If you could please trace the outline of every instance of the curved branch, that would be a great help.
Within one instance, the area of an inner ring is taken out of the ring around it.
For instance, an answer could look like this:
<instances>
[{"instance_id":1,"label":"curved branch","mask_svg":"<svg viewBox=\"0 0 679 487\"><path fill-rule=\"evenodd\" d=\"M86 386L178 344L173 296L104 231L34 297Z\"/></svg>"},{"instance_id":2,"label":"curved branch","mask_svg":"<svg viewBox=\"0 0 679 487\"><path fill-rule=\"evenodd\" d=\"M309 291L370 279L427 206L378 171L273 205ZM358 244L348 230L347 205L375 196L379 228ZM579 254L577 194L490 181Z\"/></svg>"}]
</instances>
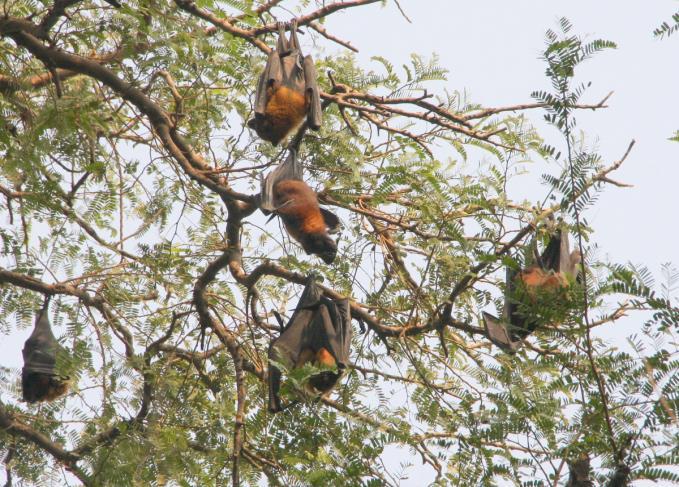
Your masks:
<instances>
[{"instance_id":1,"label":"curved branch","mask_svg":"<svg viewBox=\"0 0 679 487\"><path fill-rule=\"evenodd\" d=\"M76 465L80 459L80 455L66 450L62 447L54 442L47 436L40 432L32 428L15 417L14 413L8 410L3 403L0 402L0 428L8 434L22 438L29 441L48 453L68 470L78 477L78 479L86 485L90 484L89 477Z\"/></svg>"},{"instance_id":2,"label":"curved branch","mask_svg":"<svg viewBox=\"0 0 679 487\"><path fill-rule=\"evenodd\" d=\"M168 113L152 100L140 89L118 77L114 72L96 61L44 45L32 32L38 27L33 24L19 19L6 18L0 20L0 34L11 38L19 45L25 48L45 64L87 75L103 83L140 110L149 120L167 150L191 178L224 198L250 202L254 200L253 196L239 193L220 184L212 176L210 169L201 156L199 156L176 130Z\"/></svg>"}]
</instances>

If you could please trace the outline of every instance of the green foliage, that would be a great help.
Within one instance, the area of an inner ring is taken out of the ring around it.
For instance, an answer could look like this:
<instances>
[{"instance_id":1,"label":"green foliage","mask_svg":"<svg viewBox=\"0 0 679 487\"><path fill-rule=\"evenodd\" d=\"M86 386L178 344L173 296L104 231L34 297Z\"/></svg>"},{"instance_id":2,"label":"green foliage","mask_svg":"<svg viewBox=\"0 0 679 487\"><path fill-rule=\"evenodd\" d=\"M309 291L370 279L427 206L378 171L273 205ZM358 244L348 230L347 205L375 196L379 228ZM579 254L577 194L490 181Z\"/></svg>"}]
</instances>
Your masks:
<instances>
[{"instance_id":1,"label":"green foliage","mask_svg":"<svg viewBox=\"0 0 679 487\"><path fill-rule=\"evenodd\" d=\"M679 28L679 12L672 15L672 24L664 22L652 32L655 37L663 38L668 37L675 33Z\"/></svg>"}]
</instances>

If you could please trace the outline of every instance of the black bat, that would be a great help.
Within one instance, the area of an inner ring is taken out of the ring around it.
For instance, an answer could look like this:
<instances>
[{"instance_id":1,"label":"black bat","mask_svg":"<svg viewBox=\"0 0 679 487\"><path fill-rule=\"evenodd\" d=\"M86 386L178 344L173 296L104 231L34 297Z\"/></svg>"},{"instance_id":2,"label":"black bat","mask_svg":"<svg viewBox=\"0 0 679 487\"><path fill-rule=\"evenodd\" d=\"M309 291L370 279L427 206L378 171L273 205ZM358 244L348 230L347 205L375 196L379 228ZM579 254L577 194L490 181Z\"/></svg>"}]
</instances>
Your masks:
<instances>
[{"instance_id":1,"label":"black bat","mask_svg":"<svg viewBox=\"0 0 679 487\"><path fill-rule=\"evenodd\" d=\"M333 213L319 205L316 193L302 180L302 170L300 165L297 161L296 152L291 149L285 161L269 173L262 183L260 198L260 207L265 214L273 213L281 218L289 234L302 245L307 254L319 255L328 265L334 261L337 251L337 245L330 235L337 232L340 226L339 218Z\"/></svg>"},{"instance_id":2,"label":"black bat","mask_svg":"<svg viewBox=\"0 0 679 487\"><path fill-rule=\"evenodd\" d=\"M61 377L56 370L57 353L63 353L64 349L58 343L52 332L51 325L48 317L49 297L47 297L43 306L36 319L34 330L25 343L22 351L24 363L22 371L22 390L23 400L30 403L52 400L64 394L68 388L68 377Z\"/></svg>"},{"instance_id":3,"label":"black bat","mask_svg":"<svg viewBox=\"0 0 679 487\"><path fill-rule=\"evenodd\" d=\"M522 339L531 334L541 322L536 316L527 315L521 310L542 292L553 292L556 299L560 289L567 289L573 279L577 279L581 255L578 250L570 251L568 237L568 233L559 228L551 237L543 253L538 255L536 244L533 248L535 263L520 271L508 267L506 272L505 303L502 320L487 312L483 313L485 329L490 340L506 352L513 353L520 348Z\"/></svg>"},{"instance_id":4,"label":"black bat","mask_svg":"<svg viewBox=\"0 0 679 487\"><path fill-rule=\"evenodd\" d=\"M266 66L259 79L256 95L254 118L248 121L248 125L263 139L270 142L275 146L306 119L309 127L314 130L319 130L322 122L320 96L314 62L310 55L304 56L301 52L296 32L298 23L294 19L290 24L290 39L285 38L285 23L278 23L279 36L276 48L271 51Z\"/></svg>"},{"instance_id":5,"label":"black bat","mask_svg":"<svg viewBox=\"0 0 679 487\"><path fill-rule=\"evenodd\" d=\"M333 300L323 296L314 278L311 274L307 279L306 285L299 302L288 324L284 328L281 320L282 334L271 343L269 350L268 384L269 388L269 410L274 413L282 410L279 394L281 371L273 363L285 364L288 368L296 368L310 362L318 366L325 366L334 370L324 370L309 379L309 385L316 394L327 394L337 384L348 364L351 344L351 318L348 299Z\"/></svg>"}]
</instances>

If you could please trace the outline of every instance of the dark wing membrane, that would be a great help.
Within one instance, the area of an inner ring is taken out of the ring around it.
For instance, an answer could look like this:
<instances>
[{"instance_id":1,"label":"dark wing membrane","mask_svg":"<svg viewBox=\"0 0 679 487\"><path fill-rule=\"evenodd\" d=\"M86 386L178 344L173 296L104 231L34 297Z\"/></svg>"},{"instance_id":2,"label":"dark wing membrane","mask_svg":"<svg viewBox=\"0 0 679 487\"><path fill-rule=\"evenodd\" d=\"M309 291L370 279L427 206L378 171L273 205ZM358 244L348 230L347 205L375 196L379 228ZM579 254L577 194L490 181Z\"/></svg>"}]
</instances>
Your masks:
<instances>
[{"instance_id":1,"label":"dark wing membrane","mask_svg":"<svg viewBox=\"0 0 679 487\"><path fill-rule=\"evenodd\" d=\"M556 272L560 272L561 262L562 232L559 228L551 237L540 259L540 264L544 270L552 270Z\"/></svg>"},{"instance_id":2,"label":"dark wing membrane","mask_svg":"<svg viewBox=\"0 0 679 487\"><path fill-rule=\"evenodd\" d=\"M326 209L321 207L320 210L324 220L325 224L328 229L328 233L332 234L338 232L341 226L340 219L332 212Z\"/></svg>"},{"instance_id":3,"label":"dark wing membrane","mask_svg":"<svg viewBox=\"0 0 679 487\"><path fill-rule=\"evenodd\" d=\"M255 109L256 116L264 117L268 100L268 94L267 89L270 87L274 87L281 83L283 79L283 71L278 53L275 49L269 55L269 56L264 70L260 76L256 92Z\"/></svg>"},{"instance_id":4,"label":"dark wing membrane","mask_svg":"<svg viewBox=\"0 0 679 487\"><path fill-rule=\"evenodd\" d=\"M307 96L308 104L307 123L309 127L314 130L319 130L322 124L322 112L320 98L320 92L317 79L317 74L312 57L309 55L303 58L303 68L305 83L305 96Z\"/></svg>"},{"instance_id":5,"label":"dark wing membrane","mask_svg":"<svg viewBox=\"0 0 679 487\"><path fill-rule=\"evenodd\" d=\"M285 161L277 166L271 171L267 175L261 183L261 189L259 205L261 209L266 215L276 210L273 195L273 189L276 183L280 181L293 179L298 180L302 180L302 168L297 159L296 151L290 150L288 156Z\"/></svg>"},{"instance_id":6,"label":"dark wing membrane","mask_svg":"<svg viewBox=\"0 0 679 487\"><path fill-rule=\"evenodd\" d=\"M560 255L560 271L564 272L573 277L577 276L577 272L576 268L577 264L573 261L573 257L570 250L569 237L568 232L563 232L561 240Z\"/></svg>"},{"instance_id":7,"label":"dark wing membrane","mask_svg":"<svg viewBox=\"0 0 679 487\"><path fill-rule=\"evenodd\" d=\"M290 367L297 362L300 353L303 349L308 348L311 341L310 335L307 331L313 323L320 297L320 291L311 276L307 280L305 288L294 312L284 330L278 338L271 343L268 354L271 361L283 363ZM269 403L269 410L273 412L281 411L281 406L279 394L281 375L280 369L270 362L268 369Z\"/></svg>"},{"instance_id":8,"label":"dark wing membrane","mask_svg":"<svg viewBox=\"0 0 679 487\"><path fill-rule=\"evenodd\" d=\"M56 370L57 354L64 351L53 335L48 316L49 297L47 298L43 307L36 319L34 329L31 335L25 343L22 352L24 363L22 370L22 400L32 403L38 401L55 399L67 391L67 377L62 377L58 375Z\"/></svg>"},{"instance_id":9,"label":"dark wing membrane","mask_svg":"<svg viewBox=\"0 0 679 487\"><path fill-rule=\"evenodd\" d=\"M269 351L269 360L292 365L298 361L300 353L307 348L317 351L321 348L328 349L341 370L348 366L351 340L351 319L348 300L340 300L336 301L321 296L321 292L313 276L309 276L304 290L296 309L283 333L271 345ZM269 409L274 412L281 410L279 391L281 374L279 369L270 363L269 368ZM331 382L320 388L329 390L341 374L334 374ZM325 373L323 381L327 382L329 375Z\"/></svg>"},{"instance_id":10,"label":"dark wing membrane","mask_svg":"<svg viewBox=\"0 0 679 487\"><path fill-rule=\"evenodd\" d=\"M520 340L517 340L514 331L522 322L518 314L518 307L514 300L514 283L518 272L508 267L506 269L505 300L502 319L499 319L493 315L485 312L483 314L484 323L488 337L493 343L507 353L512 353L519 349L521 345Z\"/></svg>"},{"instance_id":11,"label":"dark wing membrane","mask_svg":"<svg viewBox=\"0 0 679 487\"><path fill-rule=\"evenodd\" d=\"M487 335L491 342L507 353L512 353L520 348L521 342L513 340L510 335L504 322L487 312L483 312L483 320Z\"/></svg>"},{"instance_id":12,"label":"dark wing membrane","mask_svg":"<svg viewBox=\"0 0 679 487\"><path fill-rule=\"evenodd\" d=\"M30 337L26 340L22 353L24 361L24 371L46 374L55 374L55 369L57 352L61 348L53 334L48 316L48 301L46 301L36 320L33 332Z\"/></svg>"}]
</instances>

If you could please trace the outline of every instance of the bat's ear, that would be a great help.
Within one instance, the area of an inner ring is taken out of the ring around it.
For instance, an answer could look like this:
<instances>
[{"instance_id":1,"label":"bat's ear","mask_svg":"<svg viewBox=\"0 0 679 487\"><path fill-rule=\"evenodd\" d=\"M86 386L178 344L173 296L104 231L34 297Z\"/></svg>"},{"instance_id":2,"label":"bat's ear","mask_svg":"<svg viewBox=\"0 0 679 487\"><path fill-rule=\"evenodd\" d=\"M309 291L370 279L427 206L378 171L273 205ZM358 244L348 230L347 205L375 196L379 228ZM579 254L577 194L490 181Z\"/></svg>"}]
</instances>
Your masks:
<instances>
[{"instance_id":1,"label":"bat's ear","mask_svg":"<svg viewBox=\"0 0 679 487\"><path fill-rule=\"evenodd\" d=\"M256 118L253 118L249 120L248 119L247 126L250 128L254 130L256 130L258 125Z\"/></svg>"}]
</instances>

